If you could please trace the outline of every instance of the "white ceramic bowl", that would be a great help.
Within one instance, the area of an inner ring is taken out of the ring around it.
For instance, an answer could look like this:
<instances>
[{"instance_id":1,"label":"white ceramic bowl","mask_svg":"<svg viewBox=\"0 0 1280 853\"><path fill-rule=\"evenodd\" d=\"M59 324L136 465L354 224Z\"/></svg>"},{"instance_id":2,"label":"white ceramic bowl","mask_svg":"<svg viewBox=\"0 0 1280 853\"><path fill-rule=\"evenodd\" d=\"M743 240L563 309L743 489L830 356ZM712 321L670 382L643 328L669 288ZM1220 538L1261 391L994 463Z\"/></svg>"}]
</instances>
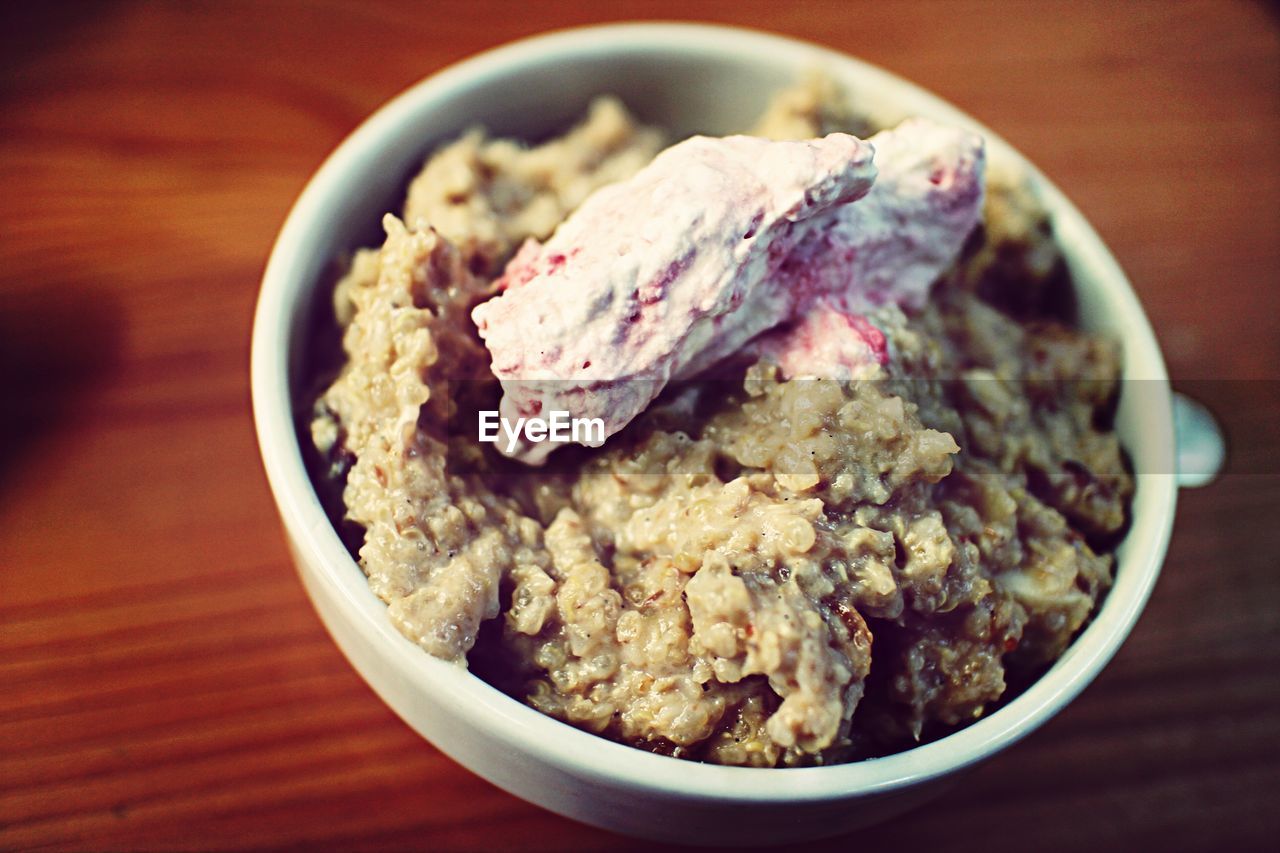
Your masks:
<instances>
[{"instance_id":1,"label":"white ceramic bowl","mask_svg":"<svg viewBox=\"0 0 1280 853\"><path fill-rule=\"evenodd\" d=\"M753 769L703 765L643 752L574 729L509 698L464 670L431 657L397 633L323 511L305 471L295 424L294 395L302 387L304 336L318 300L328 306L331 262L347 249L378 243L380 215L398 207L407 180L434 145L479 122L497 133L536 139L563 128L582 114L591 95L616 92L643 120L667 126L678 135L696 131L722 134L747 128L770 94L818 66L846 87L858 108L886 124L916 114L972 127L987 136L991 159L1022 159L989 130L938 98L880 69L834 52L780 37L717 26L625 23L549 34L490 51L430 77L380 109L337 149L312 179L287 219L265 272L253 333L252 388L257 431L265 466L301 577L325 625L355 668L405 721L456 761L508 791L572 818L620 832L669 841L732 844L801 840L844 832L900 813L934 795L956 772L990 757L1044 723L1089 684L1127 636L1149 596L1164 557L1175 507L1171 402L1162 359L1147 319L1114 258L1074 206L1033 168L1076 283L1083 326L1112 334L1124 342L1125 371L1126 383L1116 423L1138 473L1132 527L1119 551L1116 583L1092 623L1048 673L1006 706L959 732L900 754L841 766L793 769Z\"/></svg>"}]
</instances>

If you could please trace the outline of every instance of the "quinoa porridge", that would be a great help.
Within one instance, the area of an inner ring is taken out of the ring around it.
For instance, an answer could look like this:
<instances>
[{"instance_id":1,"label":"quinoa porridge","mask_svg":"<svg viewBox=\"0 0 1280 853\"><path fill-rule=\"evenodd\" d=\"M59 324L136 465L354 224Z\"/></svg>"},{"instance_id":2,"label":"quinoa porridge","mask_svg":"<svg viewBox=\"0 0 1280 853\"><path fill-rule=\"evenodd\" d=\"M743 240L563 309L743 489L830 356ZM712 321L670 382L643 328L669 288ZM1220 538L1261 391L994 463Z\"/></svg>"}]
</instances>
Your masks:
<instances>
[{"instance_id":1,"label":"quinoa porridge","mask_svg":"<svg viewBox=\"0 0 1280 853\"><path fill-rule=\"evenodd\" d=\"M565 136L533 148L473 130L433 153L410 185L401 216L387 215L383 247L357 251L333 293L344 354L316 400L310 425L318 484L355 535L359 563L397 628L430 654L457 662L540 711L607 738L683 758L736 765L784 766L843 762L899 750L977 719L1060 656L1106 593L1134 485L1110 421L1120 370L1119 346L1071 327L1070 288L1047 220L1021 176L983 160L981 140L952 129L905 123L897 129L870 128L829 81L816 76L774 97L749 137L675 142L604 97ZM604 446L504 453L475 439L476 411L527 407L525 379L537 376L572 401L597 400L611 421ZM634 305L615 295L653 279L661 292ZM649 202L666 217L628 227ZM627 263L636 232L652 254ZM620 322L649 330L618 335ZM733 232L722 253L713 238Z\"/></svg>"}]
</instances>

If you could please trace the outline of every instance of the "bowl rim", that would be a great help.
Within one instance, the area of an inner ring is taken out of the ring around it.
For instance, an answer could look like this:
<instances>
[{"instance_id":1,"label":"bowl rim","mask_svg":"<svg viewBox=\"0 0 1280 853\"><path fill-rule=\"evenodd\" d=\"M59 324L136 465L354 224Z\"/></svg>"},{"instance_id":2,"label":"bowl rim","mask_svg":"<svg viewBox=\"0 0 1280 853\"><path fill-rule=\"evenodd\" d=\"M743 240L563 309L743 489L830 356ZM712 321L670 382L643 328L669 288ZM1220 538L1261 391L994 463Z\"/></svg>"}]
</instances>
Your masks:
<instances>
[{"instance_id":1,"label":"bowl rim","mask_svg":"<svg viewBox=\"0 0 1280 853\"><path fill-rule=\"evenodd\" d=\"M390 133L450 92L554 54L566 62L617 49L690 52L725 59L764 54L800 69L817 64L858 75L870 85L896 87L930 111L975 129L1026 166L1053 215L1060 242L1098 271L1111 307L1123 313L1127 327L1125 377L1164 382L1149 424L1169 432L1154 438L1173 448L1166 370L1149 323L1124 273L1089 223L1048 179L992 131L939 97L883 69L830 48L757 30L702 23L625 22L572 28L532 36L474 55L423 79L381 107L344 140L313 175L287 217L266 266L254 318L251 349L251 392L258 443L273 497L293 546L379 654L447 711L468 720L485 735L572 775L634 790L712 801L759 802L812 802L894 791L949 774L1003 750L1045 722L1086 687L1116 652L1142 611L1157 577L1172 528L1176 491L1172 466L1137 473L1138 487L1124 560L1118 560L1116 583L1088 626L1049 671L995 712L943 738L888 756L839 765L796 768L724 767L657 755L596 736L545 715L488 685L464 668L432 657L397 632L322 508L305 467L295 423L289 376L290 342L297 314L310 306L295 262L344 180Z\"/></svg>"}]
</instances>

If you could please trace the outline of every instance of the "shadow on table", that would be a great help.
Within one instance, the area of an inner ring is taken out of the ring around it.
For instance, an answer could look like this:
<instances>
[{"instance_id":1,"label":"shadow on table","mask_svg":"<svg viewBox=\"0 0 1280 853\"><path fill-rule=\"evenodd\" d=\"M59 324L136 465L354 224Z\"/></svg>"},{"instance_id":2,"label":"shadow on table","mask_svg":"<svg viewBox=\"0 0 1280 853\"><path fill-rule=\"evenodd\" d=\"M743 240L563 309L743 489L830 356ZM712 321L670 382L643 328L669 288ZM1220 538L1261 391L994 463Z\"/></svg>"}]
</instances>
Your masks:
<instances>
[{"instance_id":1,"label":"shadow on table","mask_svg":"<svg viewBox=\"0 0 1280 853\"><path fill-rule=\"evenodd\" d=\"M93 28L121 5L117 0L95 0L93 2L57 3L0 3L0 99L5 98L23 75L23 70L30 62L55 48L69 43L92 41Z\"/></svg>"},{"instance_id":2,"label":"shadow on table","mask_svg":"<svg viewBox=\"0 0 1280 853\"><path fill-rule=\"evenodd\" d=\"M0 320L0 400L4 400L4 415L0 419L0 495L6 488L17 466L38 458L38 443L70 419L89 414L86 399L95 386L119 364L124 319L121 306L114 294L48 281L35 291L5 294Z\"/></svg>"}]
</instances>

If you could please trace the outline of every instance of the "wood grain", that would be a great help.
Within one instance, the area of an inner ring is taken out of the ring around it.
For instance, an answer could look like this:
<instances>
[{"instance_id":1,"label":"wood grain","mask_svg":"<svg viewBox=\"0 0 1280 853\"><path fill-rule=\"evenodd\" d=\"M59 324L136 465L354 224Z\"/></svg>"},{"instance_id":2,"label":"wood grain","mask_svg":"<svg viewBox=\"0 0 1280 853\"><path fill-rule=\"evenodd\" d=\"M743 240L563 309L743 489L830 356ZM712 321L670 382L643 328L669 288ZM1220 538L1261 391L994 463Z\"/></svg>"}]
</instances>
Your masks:
<instances>
[{"instance_id":1,"label":"wood grain","mask_svg":"<svg viewBox=\"0 0 1280 853\"><path fill-rule=\"evenodd\" d=\"M1280 24L1263 3L722 2L571 2L544 5L464 1L417 6L359 3L5 5L0 28L0 721L0 846L66 848L618 848L632 843L561 819L500 792L452 763L396 719L349 668L318 623L291 569L256 454L247 395L247 345L253 301L266 254L291 202L328 151L382 101L445 64L521 35L598 18L687 17L754 25L829 44L907 75L985 120L1036 161L1080 204L1128 270L1163 341L1173 374L1219 409L1232 439L1233 471L1208 489L1183 494L1165 573L1136 632L1104 674L1062 715L923 811L830 845L863 849L1080 849L1262 847L1280 830L1273 799L1280 786L1280 505L1280 334Z\"/></svg>"}]
</instances>

